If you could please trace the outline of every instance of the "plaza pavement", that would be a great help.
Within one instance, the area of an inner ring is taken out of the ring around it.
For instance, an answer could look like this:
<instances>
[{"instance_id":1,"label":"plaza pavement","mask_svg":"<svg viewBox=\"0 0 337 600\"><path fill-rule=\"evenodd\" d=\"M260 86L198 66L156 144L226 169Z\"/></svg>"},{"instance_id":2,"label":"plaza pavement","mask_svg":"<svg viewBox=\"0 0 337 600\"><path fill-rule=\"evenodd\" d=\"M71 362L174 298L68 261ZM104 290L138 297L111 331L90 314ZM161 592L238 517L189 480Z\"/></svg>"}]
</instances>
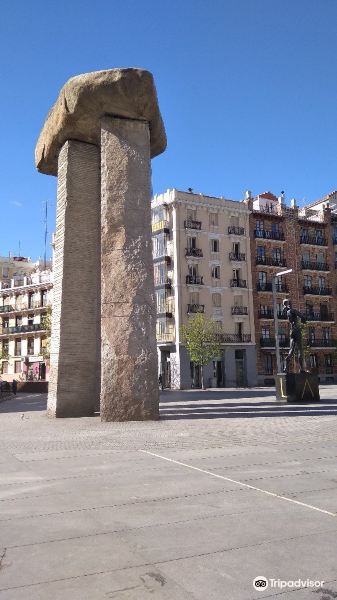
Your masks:
<instances>
[{"instance_id":1,"label":"plaza pavement","mask_svg":"<svg viewBox=\"0 0 337 600\"><path fill-rule=\"evenodd\" d=\"M321 386L321 404L304 406L276 404L272 389L163 392L161 396L161 420L157 422L101 423L99 417L50 420L45 415L46 396L24 394L0 404L0 600L249 600L274 597L280 600L329 600L337 597L337 387ZM275 579L324 581L323 590L269 587L260 591L253 589L253 579L258 576Z\"/></svg>"}]
</instances>

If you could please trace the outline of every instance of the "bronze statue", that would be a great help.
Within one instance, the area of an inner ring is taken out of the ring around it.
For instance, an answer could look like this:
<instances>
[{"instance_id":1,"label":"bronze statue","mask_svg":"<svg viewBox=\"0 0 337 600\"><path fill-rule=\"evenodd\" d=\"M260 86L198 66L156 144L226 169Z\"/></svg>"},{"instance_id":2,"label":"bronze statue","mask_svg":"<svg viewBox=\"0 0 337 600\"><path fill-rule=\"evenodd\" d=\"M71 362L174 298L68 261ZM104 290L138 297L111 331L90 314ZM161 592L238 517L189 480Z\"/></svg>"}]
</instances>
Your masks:
<instances>
[{"instance_id":1,"label":"bronze statue","mask_svg":"<svg viewBox=\"0 0 337 600\"><path fill-rule=\"evenodd\" d=\"M291 303L290 300L284 300L283 303L284 311L290 324L290 347L289 352L286 358L284 371L286 374L289 370L290 361L296 350L300 368L300 372L305 372L304 363L304 355L302 337L302 331L300 326L299 321L300 320L302 324L306 323L306 319L300 312L295 309L291 307Z\"/></svg>"}]
</instances>

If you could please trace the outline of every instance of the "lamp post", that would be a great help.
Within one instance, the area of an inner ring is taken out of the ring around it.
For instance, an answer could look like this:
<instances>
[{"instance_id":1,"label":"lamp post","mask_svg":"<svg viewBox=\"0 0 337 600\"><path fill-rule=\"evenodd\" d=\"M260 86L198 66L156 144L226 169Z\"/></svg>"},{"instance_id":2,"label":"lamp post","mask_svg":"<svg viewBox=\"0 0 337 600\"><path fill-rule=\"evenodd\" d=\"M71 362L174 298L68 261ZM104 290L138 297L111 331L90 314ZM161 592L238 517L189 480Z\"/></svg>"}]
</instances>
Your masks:
<instances>
[{"instance_id":1,"label":"lamp post","mask_svg":"<svg viewBox=\"0 0 337 600\"><path fill-rule=\"evenodd\" d=\"M294 269L288 269L274 274L272 278L272 286L273 304L274 320L275 342L276 359L277 369L277 373L281 373L280 347L279 349L278 325L277 305L276 292L276 284L277 278L286 274L291 273Z\"/></svg>"}]
</instances>

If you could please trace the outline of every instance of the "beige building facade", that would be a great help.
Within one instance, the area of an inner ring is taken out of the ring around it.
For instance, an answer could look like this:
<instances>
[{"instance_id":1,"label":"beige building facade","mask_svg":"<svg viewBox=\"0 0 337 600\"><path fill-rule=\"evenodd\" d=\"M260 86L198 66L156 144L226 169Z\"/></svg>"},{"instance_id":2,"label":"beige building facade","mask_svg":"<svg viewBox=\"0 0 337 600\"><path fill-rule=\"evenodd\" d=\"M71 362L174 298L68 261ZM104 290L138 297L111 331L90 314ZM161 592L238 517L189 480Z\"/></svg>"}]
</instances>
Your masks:
<instances>
[{"instance_id":1,"label":"beige building facade","mask_svg":"<svg viewBox=\"0 0 337 600\"><path fill-rule=\"evenodd\" d=\"M45 264L41 261L34 262L25 257L0 257L0 354L1 378L5 381L11 381L15 379L19 381L32 380L48 380L48 333L46 329L46 316L49 308L52 304L52 275L50 263Z\"/></svg>"},{"instance_id":2,"label":"beige building facade","mask_svg":"<svg viewBox=\"0 0 337 600\"><path fill-rule=\"evenodd\" d=\"M180 389L200 386L200 373L198 368L191 364L187 352L180 342L180 327L199 312L216 321L222 346L221 356L217 357L205 368L205 379L209 387L251 386L256 384L256 360L249 235L249 211L247 203L171 189L152 198L152 227L155 289L157 305L157 340L160 370L165 386Z\"/></svg>"}]
</instances>

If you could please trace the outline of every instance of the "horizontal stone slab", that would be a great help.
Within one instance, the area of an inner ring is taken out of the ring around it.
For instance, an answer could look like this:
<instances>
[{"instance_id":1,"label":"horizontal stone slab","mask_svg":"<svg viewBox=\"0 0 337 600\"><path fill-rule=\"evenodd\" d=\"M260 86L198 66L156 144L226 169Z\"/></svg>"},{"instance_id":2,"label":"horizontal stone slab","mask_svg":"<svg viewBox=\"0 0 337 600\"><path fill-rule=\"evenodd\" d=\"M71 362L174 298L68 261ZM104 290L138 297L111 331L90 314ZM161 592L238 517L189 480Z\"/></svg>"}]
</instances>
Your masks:
<instances>
[{"instance_id":1,"label":"horizontal stone slab","mask_svg":"<svg viewBox=\"0 0 337 600\"><path fill-rule=\"evenodd\" d=\"M35 152L35 163L38 170L44 174L57 175L58 156L61 148L66 141L71 139L99 145L101 133L100 119L105 116L142 120L149 123L151 158L163 152L166 147L166 135L158 104L156 90L152 74L146 70L133 68L124 68L98 71L79 75L68 80L61 90L58 98L48 115L38 140Z\"/></svg>"}]
</instances>

